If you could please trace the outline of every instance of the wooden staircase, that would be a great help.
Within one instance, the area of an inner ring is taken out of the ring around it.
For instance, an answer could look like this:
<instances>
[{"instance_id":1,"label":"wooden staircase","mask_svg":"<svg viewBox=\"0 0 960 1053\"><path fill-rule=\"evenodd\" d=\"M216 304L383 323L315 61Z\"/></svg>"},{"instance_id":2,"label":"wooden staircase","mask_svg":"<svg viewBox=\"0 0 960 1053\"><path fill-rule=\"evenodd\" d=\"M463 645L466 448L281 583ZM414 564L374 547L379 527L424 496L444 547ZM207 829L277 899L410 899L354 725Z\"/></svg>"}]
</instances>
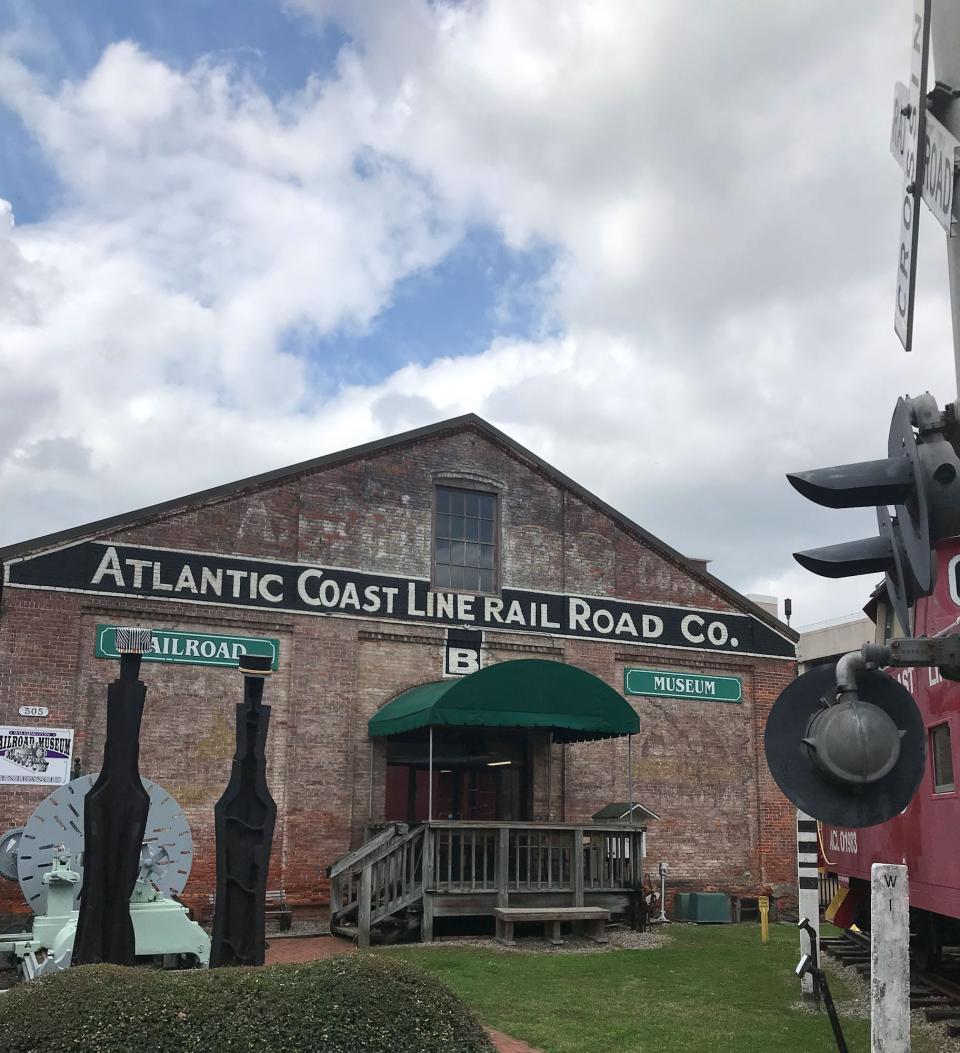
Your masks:
<instances>
[{"instance_id":1,"label":"wooden staircase","mask_svg":"<svg viewBox=\"0 0 960 1053\"><path fill-rule=\"evenodd\" d=\"M392 825L329 868L331 907L331 930L336 934L354 938L361 947L369 946L371 928L378 927L383 931L385 921L403 911L422 905L424 891L423 872L423 851L426 827L421 826L405 833Z\"/></svg>"}]
</instances>

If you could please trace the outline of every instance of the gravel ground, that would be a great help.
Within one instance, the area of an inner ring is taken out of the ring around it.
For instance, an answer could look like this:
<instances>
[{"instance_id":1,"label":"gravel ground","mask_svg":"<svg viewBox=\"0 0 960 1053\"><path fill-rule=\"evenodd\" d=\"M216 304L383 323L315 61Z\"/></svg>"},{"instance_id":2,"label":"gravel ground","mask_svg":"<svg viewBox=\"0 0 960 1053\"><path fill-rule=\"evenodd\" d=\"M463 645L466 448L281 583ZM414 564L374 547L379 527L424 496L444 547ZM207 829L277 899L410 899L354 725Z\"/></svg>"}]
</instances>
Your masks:
<instances>
[{"instance_id":1,"label":"gravel ground","mask_svg":"<svg viewBox=\"0 0 960 1053\"><path fill-rule=\"evenodd\" d=\"M441 937L430 943L415 945L420 949L451 947L465 947L508 954L515 953L559 954L572 953L602 953L619 949L657 949L671 942L671 937L664 931L669 925L661 925L655 930L643 933L625 929L608 929L608 944L601 944L582 936L568 935L564 937L565 943L556 947L543 937L518 937L516 947L505 946L491 937Z\"/></svg>"},{"instance_id":2,"label":"gravel ground","mask_svg":"<svg viewBox=\"0 0 960 1053\"><path fill-rule=\"evenodd\" d=\"M870 1015L870 983L858 973L855 966L844 966L829 957L824 957L823 964L829 979L840 976L852 992L845 1000L834 999L841 1014L869 1019ZM927 1022L922 1010L916 1010L911 1015L911 1026L913 1033L923 1035L931 1045L942 1053L960 1053L960 1041L949 1037L945 1024ZM804 1001L795 1004L801 1011L812 1013L818 1012L812 1003Z\"/></svg>"}]
</instances>

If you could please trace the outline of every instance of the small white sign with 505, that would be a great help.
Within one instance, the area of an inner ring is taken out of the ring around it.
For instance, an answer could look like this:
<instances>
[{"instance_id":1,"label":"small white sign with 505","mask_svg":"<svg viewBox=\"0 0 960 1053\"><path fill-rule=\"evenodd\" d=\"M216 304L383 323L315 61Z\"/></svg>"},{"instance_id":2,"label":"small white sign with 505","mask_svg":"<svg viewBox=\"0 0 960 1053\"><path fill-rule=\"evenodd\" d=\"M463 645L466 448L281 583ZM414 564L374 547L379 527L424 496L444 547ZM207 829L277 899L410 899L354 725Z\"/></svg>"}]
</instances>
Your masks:
<instances>
[{"instance_id":1,"label":"small white sign with 505","mask_svg":"<svg viewBox=\"0 0 960 1053\"><path fill-rule=\"evenodd\" d=\"M46 717L50 714L47 706L27 705L21 705L18 710L19 716L34 717Z\"/></svg>"}]
</instances>

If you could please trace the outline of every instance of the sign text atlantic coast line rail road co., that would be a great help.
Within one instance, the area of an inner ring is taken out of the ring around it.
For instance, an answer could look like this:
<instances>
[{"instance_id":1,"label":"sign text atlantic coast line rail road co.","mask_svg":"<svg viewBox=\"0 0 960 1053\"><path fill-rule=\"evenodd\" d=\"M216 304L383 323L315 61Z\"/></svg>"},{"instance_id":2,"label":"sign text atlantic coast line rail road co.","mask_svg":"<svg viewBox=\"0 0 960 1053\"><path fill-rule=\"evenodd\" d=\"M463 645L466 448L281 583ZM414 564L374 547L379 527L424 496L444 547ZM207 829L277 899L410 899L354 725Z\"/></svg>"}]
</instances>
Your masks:
<instances>
[{"instance_id":1,"label":"sign text atlantic coast line rail road co.","mask_svg":"<svg viewBox=\"0 0 960 1053\"><path fill-rule=\"evenodd\" d=\"M90 541L9 561L4 567L4 587L40 588L294 613L445 625L635 643L719 652L795 658L793 642L753 615L659 605L622 600L504 588L497 596L431 590L429 581L337 568Z\"/></svg>"}]
</instances>

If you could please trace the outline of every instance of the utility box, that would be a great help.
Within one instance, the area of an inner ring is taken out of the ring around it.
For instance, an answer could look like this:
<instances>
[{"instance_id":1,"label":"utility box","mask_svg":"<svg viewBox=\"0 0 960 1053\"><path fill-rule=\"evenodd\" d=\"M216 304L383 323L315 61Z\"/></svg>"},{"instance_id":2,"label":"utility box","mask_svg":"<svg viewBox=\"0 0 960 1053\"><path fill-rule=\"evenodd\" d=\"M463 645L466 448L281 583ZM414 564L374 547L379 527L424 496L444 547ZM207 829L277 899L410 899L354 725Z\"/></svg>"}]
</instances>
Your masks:
<instances>
[{"instance_id":1,"label":"utility box","mask_svg":"<svg viewBox=\"0 0 960 1053\"><path fill-rule=\"evenodd\" d=\"M732 919L731 905L729 896L723 893L691 893L690 898L688 920L698 923L731 923Z\"/></svg>"},{"instance_id":2,"label":"utility box","mask_svg":"<svg viewBox=\"0 0 960 1053\"><path fill-rule=\"evenodd\" d=\"M674 898L673 909L673 921L682 921L689 920L690 901L691 893L677 893Z\"/></svg>"}]
</instances>

